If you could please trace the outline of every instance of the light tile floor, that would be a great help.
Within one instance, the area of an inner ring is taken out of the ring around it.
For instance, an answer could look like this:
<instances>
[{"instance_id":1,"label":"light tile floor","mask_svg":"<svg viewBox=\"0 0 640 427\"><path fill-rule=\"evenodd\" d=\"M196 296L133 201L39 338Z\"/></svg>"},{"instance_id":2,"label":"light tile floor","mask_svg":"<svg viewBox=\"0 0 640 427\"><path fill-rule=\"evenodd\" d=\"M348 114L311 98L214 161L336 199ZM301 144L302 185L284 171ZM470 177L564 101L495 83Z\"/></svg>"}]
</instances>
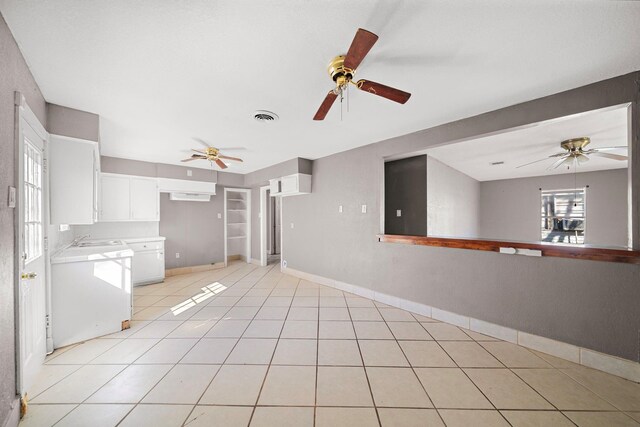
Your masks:
<instances>
[{"instance_id":1,"label":"light tile floor","mask_svg":"<svg viewBox=\"0 0 640 427\"><path fill-rule=\"evenodd\" d=\"M263 268L236 262L225 269L168 278L165 283L135 288L133 322L129 330L58 350L50 355L30 395L30 408L21 426L249 426L516 426L640 426L640 384L587 368L505 342L280 273L277 264Z\"/></svg>"}]
</instances>

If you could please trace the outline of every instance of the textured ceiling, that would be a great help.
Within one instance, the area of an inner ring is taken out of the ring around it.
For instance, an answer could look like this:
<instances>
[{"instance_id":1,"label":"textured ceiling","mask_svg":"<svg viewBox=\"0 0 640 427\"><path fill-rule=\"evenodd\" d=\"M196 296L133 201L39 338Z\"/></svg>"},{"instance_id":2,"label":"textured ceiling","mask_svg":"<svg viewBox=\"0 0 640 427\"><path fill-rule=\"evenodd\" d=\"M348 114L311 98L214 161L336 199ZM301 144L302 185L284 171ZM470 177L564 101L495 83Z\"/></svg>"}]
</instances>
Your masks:
<instances>
[{"instance_id":1,"label":"textured ceiling","mask_svg":"<svg viewBox=\"0 0 640 427\"><path fill-rule=\"evenodd\" d=\"M640 69L640 2L580 1L309 1L289 0L191 1L0 0L0 7L47 101L100 114L102 150L105 155L177 164L195 144L190 138L199 137L219 146L246 146L245 163L229 170L246 173L294 157L315 158L565 90ZM404 106L361 92L351 91L349 111L341 122L337 103L323 123L310 120L331 85L325 66L334 55L345 53L358 26L377 33L380 38L356 75L412 92L412 98ZM281 120L267 125L253 121L252 112L258 108L276 112Z\"/></svg>"}]
</instances>

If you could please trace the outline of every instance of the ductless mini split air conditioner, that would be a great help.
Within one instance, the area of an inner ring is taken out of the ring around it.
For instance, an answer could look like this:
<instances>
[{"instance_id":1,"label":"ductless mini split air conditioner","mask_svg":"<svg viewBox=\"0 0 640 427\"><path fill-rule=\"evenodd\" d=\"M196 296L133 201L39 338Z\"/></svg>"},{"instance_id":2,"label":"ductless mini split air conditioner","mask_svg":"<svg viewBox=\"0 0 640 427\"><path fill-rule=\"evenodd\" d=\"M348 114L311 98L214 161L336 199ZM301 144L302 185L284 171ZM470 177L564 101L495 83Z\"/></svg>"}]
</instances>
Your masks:
<instances>
[{"instance_id":1,"label":"ductless mini split air conditioner","mask_svg":"<svg viewBox=\"0 0 640 427\"><path fill-rule=\"evenodd\" d=\"M205 202L209 202L211 195L209 194L194 193L190 193L170 192L170 201L188 201Z\"/></svg>"}]
</instances>

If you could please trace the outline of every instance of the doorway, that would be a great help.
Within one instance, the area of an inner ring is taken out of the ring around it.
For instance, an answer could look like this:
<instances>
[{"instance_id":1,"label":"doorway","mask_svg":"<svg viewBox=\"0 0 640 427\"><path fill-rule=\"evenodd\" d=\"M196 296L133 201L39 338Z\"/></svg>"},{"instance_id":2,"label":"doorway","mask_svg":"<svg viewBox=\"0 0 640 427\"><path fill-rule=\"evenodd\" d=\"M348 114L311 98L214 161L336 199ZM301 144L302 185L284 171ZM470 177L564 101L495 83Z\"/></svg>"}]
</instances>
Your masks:
<instances>
[{"instance_id":1,"label":"doorway","mask_svg":"<svg viewBox=\"0 0 640 427\"><path fill-rule=\"evenodd\" d=\"M280 263L281 257L281 214L282 210L281 203L281 197L271 197L269 186L261 187L260 195L261 240L261 265L265 266Z\"/></svg>"},{"instance_id":2,"label":"doorway","mask_svg":"<svg viewBox=\"0 0 640 427\"><path fill-rule=\"evenodd\" d=\"M47 350L47 253L48 197L48 174L46 166L46 147L47 133L27 105L21 95L17 94L16 113L18 124L17 148L18 156L17 181L17 199L15 216L16 248L15 269L16 273L17 329L17 392L22 398L27 394L42 366Z\"/></svg>"}]
</instances>

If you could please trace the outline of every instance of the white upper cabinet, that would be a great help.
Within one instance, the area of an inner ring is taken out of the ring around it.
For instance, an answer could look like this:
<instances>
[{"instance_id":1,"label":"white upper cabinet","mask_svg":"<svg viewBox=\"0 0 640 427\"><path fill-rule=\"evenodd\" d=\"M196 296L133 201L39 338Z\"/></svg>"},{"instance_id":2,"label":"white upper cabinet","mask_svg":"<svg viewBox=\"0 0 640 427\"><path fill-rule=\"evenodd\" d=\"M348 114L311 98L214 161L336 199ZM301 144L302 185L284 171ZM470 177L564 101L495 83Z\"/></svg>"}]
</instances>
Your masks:
<instances>
[{"instance_id":1,"label":"white upper cabinet","mask_svg":"<svg viewBox=\"0 0 640 427\"><path fill-rule=\"evenodd\" d=\"M99 220L104 222L117 221L159 221L159 193L156 179L123 175L102 173L101 178L100 215Z\"/></svg>"},{"instance_id":2,"label":"white upper cabinet","mask_svg":"<svg viewBox=\"0 0 640 427\"><path fill-rule=\"evenodd\" d=\"M297 173L294 174L275 179L270 179L270 196L291 196L311 193L311 175L305 174Z\"/></svg>"},{"instance_id":3,"label":"white upper cabinet","mask_svg":"<svg viewBox=\"0 0 640 427\"><path fill-rule=\"evenodd\" d=\"M159 200L158 185L156 179L137 177L131 177L130 182L131 218L131 220L159 220Z\"/></svg>"},{"instance_id":4,"label":"white upper cabinet","mask_svg":"<svg viewBox=\"0 0 640 427\"><path fill-rule=\"evenodd\" d=\"M50 212L52 224L93 224L97 219L97 197L99 170L99 157L97 143L78 139L55 135L50 135L49 161L50 175Z\"/></svg>"}]
</instances>

